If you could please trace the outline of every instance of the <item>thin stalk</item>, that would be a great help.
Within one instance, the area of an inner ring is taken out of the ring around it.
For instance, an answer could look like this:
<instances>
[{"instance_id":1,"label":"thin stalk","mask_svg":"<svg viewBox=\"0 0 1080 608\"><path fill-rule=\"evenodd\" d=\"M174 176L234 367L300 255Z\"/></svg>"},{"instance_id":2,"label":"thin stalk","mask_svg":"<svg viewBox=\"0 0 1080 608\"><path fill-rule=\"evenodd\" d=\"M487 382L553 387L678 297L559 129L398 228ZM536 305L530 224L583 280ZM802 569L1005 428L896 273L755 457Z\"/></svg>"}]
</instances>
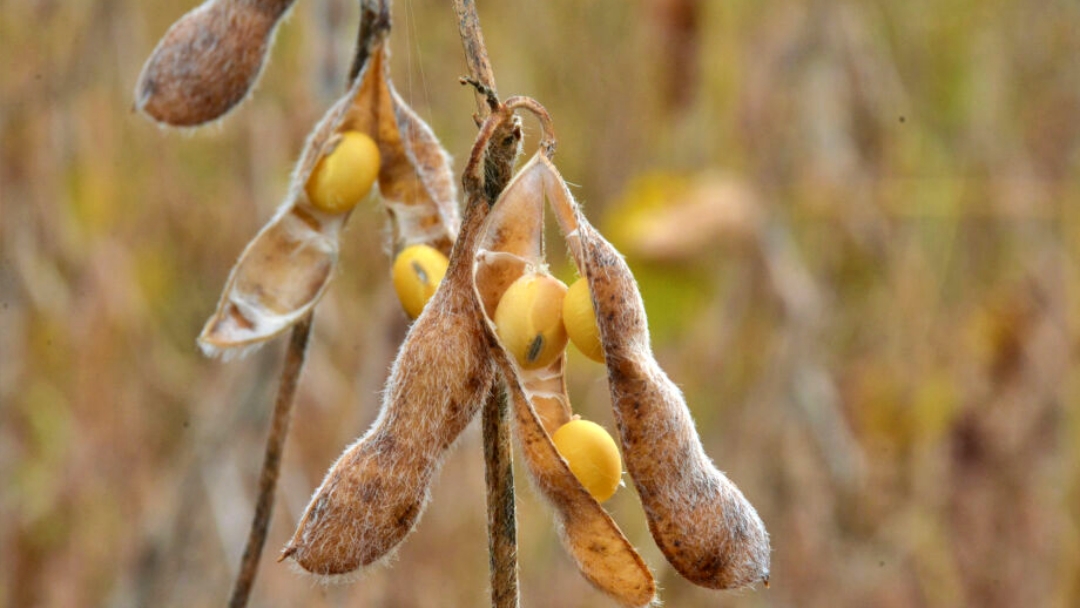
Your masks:
<instances>
[{"instance_id":1,"label":"thin stalk","mask_svg":"<svg viewBox=\"0 0 1080 608\"><path fill-rule=\"evenodd\" d=\"M486 473L490 577L492 608L517 608L519 604L518 571L516 533L516 512L507 399L504 387L499 382L492 387L483 411L483 436ZM470 77L474 85L477 109L474 119L479 126L497 106L498 100L494 76L484 42L474 0L453 0L454 7ZM505 176L507 179L485 180L499 182L496 187L501 191L511 173L514 158L512 154L496 160L502 167L491 167L484 174L491 176ZM493 204L499 193L490 191L493 184L484 184L489 204Z\"/></svg>"},{"instance_id":2,"label":"thin stalk","mask_svg":"<svg viewBox=\"0 0 1080 608\"><path fill-rule=\"evenodd\" d=\"M487 497L489 560L491 575L491 596L493 608L515 608L519 605L514 482L510 436L508 421L508 406L505 388L498 382L492 388L483 410L483 428Z\"/></svg>"},{"instance_id":3,"label":"thin stalk","mask_svg":"<svg viewBox=\"0 0 1080 608\"><path fill-rule=\"evenodd\" d=\"M229 602L229 608L241 608L246 607L256 575L272 514L274 497L286 439L299 378L303 368L312 324L312 313L306 316L293 327L287 350L265 449L254 516L248 538Z\"/></svg>"},{"instance_id":4,"label":"thin stalk","mask_svg":"<svg viewBox=\"0 0 1080 608\"><path fill-rule=\"evenodd\" d=\"M453 6L457 17L459 32L462 42L470 77L488 89L493 97L497 98L497 93L494 76L484 42L474 0L453 0ZM490 113L488 102L489 96L479 88L475 90L477 113L473 117L479 126Z\"/></svg>"}]
</instances>

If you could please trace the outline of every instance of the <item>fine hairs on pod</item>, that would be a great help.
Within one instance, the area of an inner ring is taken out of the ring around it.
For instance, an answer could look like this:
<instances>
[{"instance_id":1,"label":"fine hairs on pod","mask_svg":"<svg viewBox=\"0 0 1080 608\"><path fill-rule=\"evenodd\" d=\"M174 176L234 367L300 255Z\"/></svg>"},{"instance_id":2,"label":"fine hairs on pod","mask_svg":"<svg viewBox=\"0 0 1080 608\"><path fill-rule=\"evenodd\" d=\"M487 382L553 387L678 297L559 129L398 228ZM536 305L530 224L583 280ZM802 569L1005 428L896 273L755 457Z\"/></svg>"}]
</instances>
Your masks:
<instances>
[{"instance_id":1,"label":"fine hairs on pod","mask_svg":"<svg viewBox=\"0 0 1080 608\"><path fill-rule=\"evenodd\" d=\"M295 0L207 0L174 23L164 35L142 69L135 90L135 108L160 123L178 127L194 127L222 117L246 97L258 80L270 49L276 28Z\"/></svg>"},{"instance_id":2,"label":"fine hairs on pod","mask_svg":"<svg viewBox=\"0 0 1080 608\"><path fill-rule=\"evenodd\" d=\"M429 486L450 447L479 410L491 388L495 369L490 357L488 339L480 325L482 311L471 279L480 229L493 204L480 196L469 199L461 232L453 248L445 278L406 336L387 381L380 412L372 427L339 458L316 491L281 557L293 559L300 567L316 575L339 575L354 572L388 557L416 525L429 498ZM494 114L485 125L487 136L477 143L491 141L492 149L475 149L465 178L483 179L481 158L491 153L513 153L520 141L520 129L505 114Z\"/></svg>"},{"instance_id":3,"label":"fine hairs on pod","mask_svg":"<svg viewBox=\"0 0 1080 608\"><path fill-rule=\"evenodd\" d=\"M580 273L588 279L608 373L609 386L627 468L637 488L655 541L669 562L681 575L698 585L719 589L738 588L769 580L769 536L757 512L733 482L717 469L704 451L682 393L659 366L652 355L644 305L634 277L621 254L586 221L554 166L550 166L546 187Z\"/></svg>"}]
</instances>

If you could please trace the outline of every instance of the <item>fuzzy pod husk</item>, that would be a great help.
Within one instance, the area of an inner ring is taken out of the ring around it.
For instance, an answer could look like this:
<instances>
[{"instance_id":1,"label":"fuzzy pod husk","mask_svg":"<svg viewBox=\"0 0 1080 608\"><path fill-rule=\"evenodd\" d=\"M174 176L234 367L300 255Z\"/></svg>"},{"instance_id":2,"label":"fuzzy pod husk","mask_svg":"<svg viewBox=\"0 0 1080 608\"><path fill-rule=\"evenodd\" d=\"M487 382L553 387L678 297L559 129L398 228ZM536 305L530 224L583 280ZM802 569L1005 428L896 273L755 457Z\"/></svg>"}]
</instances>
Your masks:
<instances>
[{"instance_id":1,"label":"fuzzy pod husk","mask_svg":"<svg viewBox=\"0 0 1080 608\"><path fill-rule=\"evenodd\" d=\"M429 487L447 451L475 415L491 387L493 376L486 338L476 330L476 304L469 285L453 278L453 268L412 328L400 350L385 389L381 413L371 429L337 460L316 492L284 554L309 572L325 575L349 573L383 559L412 531L429 498Z\"/></svg>"},{"instance_id":2,"label":"fuzzy pod husk","mask_svg":"<svg viewBox=\"0 0 1080 608\"><path fill-rule=\"evenodd\" d=\"M564 379L565 355L543 369L523 370L499 341L492 319L495 306L508 286L520 276L543 267L543 218L544 200L543 167L537 154L521 169L505 189L484 227L484 234L476 260L475 276L477 296L485 311L485 327L491 341L493 358L498 364L507 387L515 418L515 431L528 472L539 492L553 508L561 542L587 581L624 606L647 606L655 602L656 588L651 572L614 521L575 477L551 441L551 433L571 419L571 412Z\"/></svg>"},{"instance_id":3,"label":"fuzzy pod husk","mask_svg":"<svg viewBox=\"0 0 1080 608\"><path fill-rule=\"evenodd\" d=\"M624 606L635 607L650 606L656 602L656 587L653 577L646 564L610 516L574 476L565 460L559 454L518 376L516 367L506 351L497 346L493 351L512 400L515 418L515 433L523 454L527 469L537 489L554 509L560 540L584 577L595 587Z\"/></svg>"},{"instance_id":4,"label":"fuzzy pod husk","mask_svg":"<svg viewBox=\"0 0 1080 608\"><path fill-rule=\"evenodd\" d=\"M135 88L135 108L159 123L180 127L194 127L220 118L246 97L260 76L273 40L276 28L295 0L209 0L183 16L168 29L143 67Z\"/></svg>"},{"instance_id":5,"label":"fuzzy pod husk","mask_svg":"<svg viewBox=\"0 0 1080 608\"><path fill-rule=\"evenodd\" d=\"M414 528L428 500L430 483L437 473L444 456L480 408L491 389L495 370L490 354L490 339L481 328L482 310L473 285L473 268L481 227L491 208L491 201L471 196L461 232L453 247L447 272L440 286L406 336L387 381L380 413L372 427L336 461L315 493L281 559L292 558L301 568L318 575L349 574L387 558ZM497 153L505 147L517 150L521 131L513 124L509 135L502 129L508 116L493 116L481 134L494 141ZM486 149L475 149L466 177L482 181L477 168Z\"/></svg>"},{"instance_id":6,"label":"fuzzy pod husk","mask_svg":"<svg viewBox=\"0 0 1080 608\"><path fill-rule=\"evenodd\" d=\"M758 514L734 483L718 470L705 453L683 395L656 362L651 352L646 314L638 286L622 255L585 220L553 164L546 174L546 190L580 272L589 281L606 362L614 412L627 469L635 483L654 538L666 558L680 574L695 584L716 589L731 589L769 581L770 538Z\"/></svg>"},{"instance_id":7,"label":"fuzzy pod husk","mask_svg":"<svg viewBox=\"0 0 1080 608\"><path fill-rule=\"evenodd\" d=\"M461 222L457 211L457 193L448 156L430 129L400 99L389 80L386 42L374 44L363 69L347 93L327 112L313 130L292 175L289 192L273 218L250 242L230 274L218 305L198 339L205 354L229 357L244 353L285 331L313 308L328 286L338 259L340 232L352 212L330 213L318 209L308 199L304 186L321 158L332 149L336 136L347 131L359 131L371 137L379 147L381 161L378 183L391 216L392 229L401 244L427 243L448 254Z\"/></svg>"}]
</instances>

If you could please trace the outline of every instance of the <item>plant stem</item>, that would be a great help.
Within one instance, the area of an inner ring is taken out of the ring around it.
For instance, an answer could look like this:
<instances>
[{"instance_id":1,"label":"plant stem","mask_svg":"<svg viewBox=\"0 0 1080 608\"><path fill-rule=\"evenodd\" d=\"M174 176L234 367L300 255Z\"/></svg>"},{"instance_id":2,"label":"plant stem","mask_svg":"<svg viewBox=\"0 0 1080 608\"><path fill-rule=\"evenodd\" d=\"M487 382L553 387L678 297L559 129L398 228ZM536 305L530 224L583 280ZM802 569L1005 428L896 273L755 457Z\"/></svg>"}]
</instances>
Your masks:
<instances>
[{"instance_id":1,"label":"plant stem","mask_svg":"<svg viewBox=\"0 0 1080 608\"><path fill-rule=\"evenodd\" d=\"M247 603L264 546L273 508L273 501L282 459L284 444L287 434L299 378L304 364L312 323L312 314L310 313L294 326L288 345L266 445L253 521L229 602L229 608L243 608Z\"/></svg>"},{"instance_id":2,"label":"plant stem","mask_svg":"<svg viewBox=\"0 0 1080 608\"><path fill-rule=\"evenodd\" d=\"M517 608L519 604L516 528L516 511L506 390L500 383L492 387L483 410L483 436L486 472L490 578L492 608ZM497 98L495 80L484 42L474 0L452 0L458 23L459 31L471 79L485 88L474 87L477 109L474 119L479 126L491 112L493 103ZM495 168L494 174L509 177L514 158L512 154L499 162L508 166ZM488 195L492 205L498 193L493 192ZM500 180L499 191L506 184Z\"/></svg>"},{"instance_id":3,"label":"plant stem","mask_svg":"<svg viewBox=\"0 0 1080 608\"><path fill-rule=\"evenodd\" d=\"M512 467L512 455L508 419L508 407L505 389L498 383L493 386L483 410L483 430L486 471L489 553L491 576L491 596L493 608L517 608L519 601L517 573L516 520L515 510L514 479Z\"/></svg>"},{"instance_id":4,"label":"plant stem","mask_svg":"<svg viewBox=\"0 0 1080 608\"><path fill-rule=\"evenodd\" d=\"M479 82L497 96L497 92L493 73L484 42L474 0L453 0L453 5L458 21L459 32L462 42L467 64L471 78ZM482 91L476 89L475 94L478 111L474 118L477 124L481 124L490 112L486 97Z\"/></svg>"}]
</instances>

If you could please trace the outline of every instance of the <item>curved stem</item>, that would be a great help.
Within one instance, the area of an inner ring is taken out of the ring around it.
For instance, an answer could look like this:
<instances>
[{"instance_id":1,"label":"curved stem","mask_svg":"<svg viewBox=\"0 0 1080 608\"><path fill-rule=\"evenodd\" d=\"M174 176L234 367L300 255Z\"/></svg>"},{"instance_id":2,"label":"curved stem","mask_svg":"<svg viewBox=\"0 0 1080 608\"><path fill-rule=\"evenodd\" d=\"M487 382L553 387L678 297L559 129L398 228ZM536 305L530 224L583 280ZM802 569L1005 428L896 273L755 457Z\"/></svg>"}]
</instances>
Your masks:
<instances>
[{"instance_id":1,"label":"curved stem","mask_svg":"<svg viewBox=\"0 0 1080 608\"><path fill-rule=\"evenodd\" d=\"M557 144L557 140L555 136L553 122L547 110L537 100L523 96L515 96L505 100L504 107L508 110L525 109L532 113L539 120L542 132L540 145L549 161L553 158Z\"/></svg>"},{"instance_id":2,"label":"curved stem","mask_svg":"<svg viewBox=\"0 0 1080 608\"><path fill-rule=\"evenodd\" d=\"M264 546L273 508L273 501L298 382L304 364L312 323L312 314L310 313L297 323L292 330L272 417L270 431L266 443L253 521L229 602L229 608L243 608L248 601Z\"/></svg>"}]
</instances>

